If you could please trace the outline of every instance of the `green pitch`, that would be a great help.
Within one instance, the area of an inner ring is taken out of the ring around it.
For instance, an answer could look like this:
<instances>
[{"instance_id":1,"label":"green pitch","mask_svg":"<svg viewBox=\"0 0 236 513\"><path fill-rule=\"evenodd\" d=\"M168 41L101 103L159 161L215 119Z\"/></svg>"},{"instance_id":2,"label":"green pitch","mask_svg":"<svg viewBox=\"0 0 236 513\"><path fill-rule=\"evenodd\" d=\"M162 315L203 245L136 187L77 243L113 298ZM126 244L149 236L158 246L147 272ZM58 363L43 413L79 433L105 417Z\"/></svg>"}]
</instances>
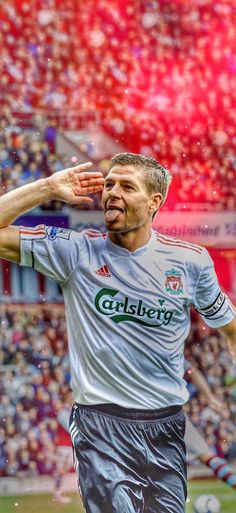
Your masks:
<instances>
[{"instance_id":1,"label":"green pitch","mask_svg":"<svg viewBox=\"0 0 236 513\"><path fill-rule=\"evenodd\" d=\"M236 513L236 490L234 490L219 480L201 480L189 482L188 486L189 494L189 499L187 505L186 513L193 513L193 509L192 505L194 500L197 496L205 493L209 493L215 495L219 500L221 504L221 513Z\"/></svg>"},{"instance_id":2,"label":"green pitch","mask_svg":"<svg viewBox=\"0 0 236 513\"><path fill-rule=\"evenodd\" d=\"M72 499L72 503L67 505L56 503L53 499L51 495L45 494L40 495L34 495L15 497L0 497L0 509L1 513L80 513L84 513L79 496L76 494L71 495ZM186 513L193 513L192 504L195 497L200 494L205 493L210 493L216 495L222 504L222 513L236 513L236 492L225 485L220 481L215 480L213 481L205 480L203 481L193 481L189 483L189 499L187 506Z\"/></svg>"}]
</instances>

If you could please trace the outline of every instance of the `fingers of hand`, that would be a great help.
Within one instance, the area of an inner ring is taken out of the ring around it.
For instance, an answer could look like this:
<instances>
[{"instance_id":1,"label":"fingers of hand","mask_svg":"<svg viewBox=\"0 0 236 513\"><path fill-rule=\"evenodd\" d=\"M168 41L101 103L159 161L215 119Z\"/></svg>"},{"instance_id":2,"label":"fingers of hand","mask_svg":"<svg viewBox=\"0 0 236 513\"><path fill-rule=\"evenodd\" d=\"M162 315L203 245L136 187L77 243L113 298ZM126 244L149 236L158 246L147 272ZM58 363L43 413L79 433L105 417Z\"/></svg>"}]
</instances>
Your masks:
<instances>
[{"instance_id":1,"label":"fingers of hand","mask_svg":"<svg viewBox=\"0 0 236 513\"><path fill-rule=\"evenodd\" d=\"M94 176L103 176L103 174L102 173L97 171L98 172L93 171L92 173L91 171L87 172L85 171L93 166L93 163L91 162L85 162L87 163L80 164L69 169L70 172L73 172L73 174L79 174L79 176L83 175L87 177ZM83 172L84 171L86 172Z\"/></svg>"},{"instance_id":2,"label":"fingers of hand","mask_svg":"<svg viewBox=\"0 0 236 513\"><path fill-rule=\"evenodd\" d=\"M102 173L100 172L83 172L78 175L78 179L81 183L82 182L86 180L90 180L88 181L95 180L100 180L102 184L103 182L104 184L104 177Z\"/></svg>"},{"instance_id":3,"label":"fingers of hand","mask_svg":"<svg viewBox=\"0 0 236 513\"><path fill-rule=\"evenodd\" d=\"M94 200L92 198L86 197L78 197L74 198L71 202L70 200L70 204L75 204L73 205L80 204L89 204L93 203Z\"/></svg>"},{"instance_id":4,"label":"fingers of hand","mask_svg":"<svg viewBox=\"0 0 236 513\"><path fill-rule=\"evenodd\" d=\"M70 175L70 186L72 189L73 193L77 196L81 195L85 195L93 193L100 192L103 190L104 182L104 178L102 174L97 172L92 173L92 172L83 173L79 174L73 173L73 170L71 170Z\"/></svg>"},{"instance_id":5,"label":"fingers of hand","mask_svg":"<svg viewBox=\"0 0 236 513\"><path fill-rule=\"evenodd\" d=\"M97 185L99 186L90 186L83 188L77 193L75 191L75 195L82 196L83 196L83 202L84 200L84 195L100 192L103 190L103 186Z\"/></svg>"},{"instance_id":6,"label":"fingers of hand","mask_svg":"<svg viewBox=\"0 0 236 513\"><path fill-rule=\"evenodd\" d=\"M92 186L89 186L85 188L84 193L89 194L102 191L103 189L103 185L96 185Z\"/></svg>"},{"instance_id":7,"label":"fingers of hand","mask_svg":"<svg viewBox=\"0 0 236 513\"><path fill-rule=\"evenodd\" d=\"M73 193L75 197L83 196L83 200L81 201L84 201L84 195L86 195L101 192L103 189L103 182L101 185L98 180L97 182L96 180L91 183L87 180L86 180L81 183L81 182L75 186L73 186Z\"/></svg>"},{"instance_id":8,"label":"fingers of hand","mask_svg":"<svg viewBox=\"0 0 236 513\"><path fill-rule=\"evenodd\" d=\"M80 173L81 172L84 170L88 169L89 168L93 165L91 161L77 165L70 169L72 169L72 170Z\"/></svg>"},{"instance_id":9,"label":"fingers of hand","mask_svg":"<svg viewBox=\"0 0 236 513\"><path fill-rule=\"evenodd\" d=\"M82 188L84 188L92 186L102 186L103 188L104 182L104 178L102 177L90 177L88 178L83 178L82 180L80 179L79 183Z\"/></svg>"}]
</instances>

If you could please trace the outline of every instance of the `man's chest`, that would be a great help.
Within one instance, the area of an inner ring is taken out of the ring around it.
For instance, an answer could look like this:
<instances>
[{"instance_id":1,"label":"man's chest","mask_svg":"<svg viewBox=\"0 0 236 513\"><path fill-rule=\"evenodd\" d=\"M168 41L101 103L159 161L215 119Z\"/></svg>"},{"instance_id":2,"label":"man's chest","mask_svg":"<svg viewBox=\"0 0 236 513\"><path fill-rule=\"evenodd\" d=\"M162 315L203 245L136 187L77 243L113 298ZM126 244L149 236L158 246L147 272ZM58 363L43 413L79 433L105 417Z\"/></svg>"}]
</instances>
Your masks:
<instances>
[{"instance_id":1,"label":"man's chest","mask_svg":"<svg viewBox=\"0 0 236 513\"><path fill-rule=\"evenodd\" d=\"M191 302L188 287L188 278L184 267L167 260L155 261L151 258L141 258L137 259L117 257L113 258L106 255L98 254L93 257L89 266L83 265L78 273L80 295L86 290L86 297L100 315L110 317L114 322L131 321L148 326L155 326L163 324L169 324L173 316L182 315Z\"/></svg>"}]
</instances>

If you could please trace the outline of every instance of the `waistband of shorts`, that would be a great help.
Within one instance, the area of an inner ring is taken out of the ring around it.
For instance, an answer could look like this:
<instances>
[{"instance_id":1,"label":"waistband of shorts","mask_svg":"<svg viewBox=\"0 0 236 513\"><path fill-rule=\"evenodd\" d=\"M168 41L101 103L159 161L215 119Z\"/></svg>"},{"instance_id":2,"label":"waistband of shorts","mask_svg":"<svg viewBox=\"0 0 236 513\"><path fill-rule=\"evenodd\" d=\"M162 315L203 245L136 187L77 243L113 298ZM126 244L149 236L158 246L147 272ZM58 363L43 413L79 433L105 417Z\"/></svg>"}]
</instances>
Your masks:
<instances>
[{"instance_id":1,"label":"waistband of shorts","mask_svg":"<svg viewBox=\"0 0 236 513\"><path fill-rule=\"evenodd\" d=\"M184 410L181 405L176 405L162 408L158 409L150 409L146 410L140 409L131 409L122 407L122 406L111 403L98 404L94 405L86 405L75 403L75 406L88 411L91 411L110 415L125 419L146 421L151 420L160 420L177 415Z\"/></svg>"}]
</instances>

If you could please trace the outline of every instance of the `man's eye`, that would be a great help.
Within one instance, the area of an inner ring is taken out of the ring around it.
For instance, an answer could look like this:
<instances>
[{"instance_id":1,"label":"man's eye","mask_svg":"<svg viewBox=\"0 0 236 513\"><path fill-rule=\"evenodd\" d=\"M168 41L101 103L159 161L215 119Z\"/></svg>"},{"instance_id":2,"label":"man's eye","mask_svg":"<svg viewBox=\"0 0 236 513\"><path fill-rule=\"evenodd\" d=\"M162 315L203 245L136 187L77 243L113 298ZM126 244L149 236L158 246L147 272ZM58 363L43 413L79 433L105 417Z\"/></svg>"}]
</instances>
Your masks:
<instances>
[{"instance_id":1,"label":"man's eye","mask_svg":"<svg viewBox=\"0 0 236 513\"><path fill-rule=\"evenodd\" d=\"M129 191L133 191L135 189L130 185L125 185L124 189L125 187L125 190Z\"/></svg>"},{"instance_id":2,"label":"man's eye","mask_svg":"<svg viewBox=\"0 0 236 513\"><path fill-rule=\"evenodd\" d=\"M105 183L105 186L103 186L107 189L111 188L113 185L112 183L107 183L109 182Z\"/></svg>"}]
</instances>

